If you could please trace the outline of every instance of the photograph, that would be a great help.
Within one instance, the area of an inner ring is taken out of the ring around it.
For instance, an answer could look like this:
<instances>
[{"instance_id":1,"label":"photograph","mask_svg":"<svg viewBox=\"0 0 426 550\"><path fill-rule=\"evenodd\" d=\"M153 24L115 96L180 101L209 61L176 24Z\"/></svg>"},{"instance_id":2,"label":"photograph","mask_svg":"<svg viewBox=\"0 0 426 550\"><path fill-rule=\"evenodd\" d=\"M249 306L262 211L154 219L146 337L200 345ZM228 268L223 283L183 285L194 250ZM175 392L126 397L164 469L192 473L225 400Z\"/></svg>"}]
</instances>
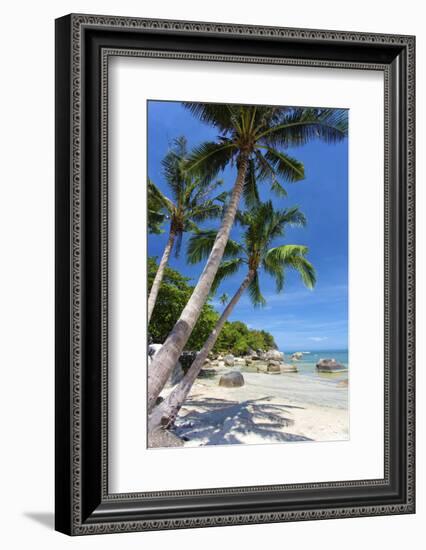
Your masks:
<instances>
[{"instance_id":1,"label":"photograph","mask_svg":"<svg viewBox=\"0 0 426 550\"><path fill-rule=\"evenodd\" d=\"M350 440L349 394L351 365L348 332L349 292L348 208L349 192L349 109L329 106L260 105L147 100L147 307L147 355L147 444L149 448L301 443Z\"/></svg>"}]
</instances>

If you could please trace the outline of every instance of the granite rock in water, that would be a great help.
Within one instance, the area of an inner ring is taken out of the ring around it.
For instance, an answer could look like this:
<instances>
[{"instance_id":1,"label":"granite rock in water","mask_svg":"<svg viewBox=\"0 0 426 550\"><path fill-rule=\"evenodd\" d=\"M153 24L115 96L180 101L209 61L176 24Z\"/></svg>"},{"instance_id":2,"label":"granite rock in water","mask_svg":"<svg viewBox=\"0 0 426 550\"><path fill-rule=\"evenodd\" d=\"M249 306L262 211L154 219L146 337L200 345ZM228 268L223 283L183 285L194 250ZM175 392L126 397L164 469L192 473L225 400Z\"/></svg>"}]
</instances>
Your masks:
<instances>
[{"instance_id":1,"label":"granite rock in water","mask_svg":"<svg viewBox=\"0 0 426 550\"><path fill-rule=\"evenodd\" d=\"M231 371L233 372L226 373L222 375L219 381L219 386L228 387L240 387L244 385L244 378L242 374L240 372L236 371Z\"/></svg>"},{"instance_id":2,"label":"granite rock in water","mask_svg":"<svg viewBox=\"0 0 426 550\"><path fill-rule=\"evenodd\" d=\"M303 358L303 353L301 352L296 352L292 354L291 359L294 360L299 360Z\"/></svg>"},{"instance_id":3,"label":"granite rock in water","mask_svg":"<svg viewBox=\"0 0 426 550\"><path fill-rule=\"evenodd\" d=\"M316 365L317 370L320 372L336 372L344 370L346 370L344 366L336 361L335 359L320 359L318 363Z\"/></svg>"},{"instance_id":4,"label":"granite rock in water","mask_svg":"<svg viewBox=\"0 0 426 550\"><path fill-rule=\"evenodd\" d=\"M224 360L225 366L231 367L234 366L235 360L234 356L231 354L224 356Z\"/></svg>"},{"instance_id":5,"label":"granite rock in water","mask_svg":"<svg viewBox=\"0 0 426 550\"><path fill-rule=\"evenodd\" d=\"M296 365L292 364L284 364L284 362L281 366L281 373L297 373L298 371Z\"/></svg>"},{"instance_id":6,"label":"granite rock in water","mask_svg":"<svg viewBox=\"0 0 426 550\"><path fill-rule=\"evenodd\" d=\"M284 354L281 352L277 350L268 350L270 351L266 352L266 358L267 360L271 360L283 362L284 360Z\"/></svg>"}]
</instances>

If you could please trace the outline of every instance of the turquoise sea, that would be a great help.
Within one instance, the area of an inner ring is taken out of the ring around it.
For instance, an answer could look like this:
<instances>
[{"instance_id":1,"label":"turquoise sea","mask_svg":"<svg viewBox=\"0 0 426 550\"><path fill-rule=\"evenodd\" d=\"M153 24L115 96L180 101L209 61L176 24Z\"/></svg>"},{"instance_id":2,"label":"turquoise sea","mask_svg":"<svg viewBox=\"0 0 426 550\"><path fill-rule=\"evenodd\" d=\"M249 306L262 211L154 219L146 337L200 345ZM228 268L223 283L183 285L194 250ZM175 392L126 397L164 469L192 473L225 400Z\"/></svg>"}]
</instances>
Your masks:
<instances>
[{"instance_id":1,"label":"turquoise sea","mask_svg":"<svg viewBox=\"0 0 426 550\"><path fill-rule=\"evenodd\" d=\"M307 352L309 350L295 350L298 351L306 351L301 360L293 362L297 365L300 374L310 377L339 382L348 378L348 371L333 374L327 373L317 373L316 364L320 359L334 359L348 369L349 369L348 358L348 350L324 350ZM292 351L281 350L285 355L285 363L293 363L291 360L291 355L296 352Z\"/></svg>"}]
</instances>

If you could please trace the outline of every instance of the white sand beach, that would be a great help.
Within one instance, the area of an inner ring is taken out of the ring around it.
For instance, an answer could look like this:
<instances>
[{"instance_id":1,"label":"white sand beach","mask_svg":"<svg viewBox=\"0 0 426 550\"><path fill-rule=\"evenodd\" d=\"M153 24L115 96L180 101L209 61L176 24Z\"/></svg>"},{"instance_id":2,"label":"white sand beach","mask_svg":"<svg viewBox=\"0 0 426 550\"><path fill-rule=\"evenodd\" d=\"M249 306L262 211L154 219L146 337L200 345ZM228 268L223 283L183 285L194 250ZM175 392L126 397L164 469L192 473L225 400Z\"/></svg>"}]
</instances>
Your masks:
<instances>
[{"instance_id":1,"label":"white sand beach","mask_svg":"<svg viewBox=\"0 0 426 550\"><path fill-rule=\"evenodd\" d=\"M241 387L229 388L218 386L220 375L233 369L225 368L215 370L209 377L197 379L187 400L181 410L175 425L175 433L185 440L184 446L278 443L297 441L323 441L348 440L349 434L348 396L347 374L339 378L337 374L326 377L309 377L300 373L275 375L261 373L243 372L245 384ZM165 390L164 397L171 390Z\"/></svg>"}]
</instances>

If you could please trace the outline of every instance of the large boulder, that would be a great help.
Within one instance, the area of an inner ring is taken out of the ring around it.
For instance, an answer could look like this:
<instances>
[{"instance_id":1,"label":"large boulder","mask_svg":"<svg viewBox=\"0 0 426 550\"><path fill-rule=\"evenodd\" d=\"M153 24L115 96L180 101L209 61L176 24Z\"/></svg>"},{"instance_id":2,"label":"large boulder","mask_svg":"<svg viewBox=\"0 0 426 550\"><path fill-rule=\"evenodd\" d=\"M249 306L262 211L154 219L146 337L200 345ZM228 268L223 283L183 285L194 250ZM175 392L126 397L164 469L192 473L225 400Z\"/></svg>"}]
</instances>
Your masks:
<instances>
[{"instance_id":1,"label":"large boulder","mask_svg":"<svg viewBox=\"0 0 426 550\"><path fill-rule=\"evenodd\" d=\"M297 373L298 371L297 366L293 364L283 364L285 363L281 364L281 373Z\"/></svg>"},{"instance_id":2,"label":"large boulder","mask_svg":"<svg viewBox=\"0 0 426 550\"><path fill-rule=\"evenodd\" d=\"M346 370L346 369L343 365L339 363L334 359L320 359L318 363L316 365L318 372L324 372L328 373L333 372L338 372Z\"/></svg>"},{"instance_id":3,"label":"large boulder","mask_svg":"<svg viewBox=\"0 0 426 550\"><path fill-rule=\"evenodd\" d=\"M256 369L258 373L267 373L267 364L263 362L260 361L256 363Z\"/></svg>"},{"instance_id":4,"label":"large boulder","mask_svg":"<svg viewBox=\"0 0 426 550\"><path fill-rule=\"evenodd\" d=\"M184 372L180 361L178 361L173 369L167 382L167 384L173 386L177 384L181 381L184 376ZM162 347L162 344L158 344L152 343L154 344L149 344L148 349L148 367L149 367L155 356Z\"/></svg>"},{"instance_id":5,"label":"large boulder","mask_svg":"<svg viewBox=\"0 0 426 550\"><path fill-rule=\"evenodd\" d=\"M267 371L265 371L269 374L280 374L281 372L281 363L276 361L269 361L267 365Z\"/></svg>"},{"instance_id":6,"label":"large boulder","mask_svg":"<svg viewBox=\"0 0 426 550\"><path fill-rule=\"evenodd\" d=\"M277 350L270 350L266 352L266 359L269 360L273 360L283 362L284 360L284 354L281 352Z\"/></svg>"},{"instance_id":7,"label":"large boulder","mask_svg":"<svg viewBox=\"0 0 426 550\"><path fill-rule=\"evenodd\" d=\"M230 367L234 366L235 362L235 359L233 355L231 354L229 354L224 357L224 362L225 366Z\"/></svg>"},{"instance_id":8,"label":"large boulder","mask_svg":"<svg viewBox=\"0 0 426 550\"><path fill-rule=\"evenodd\" d=\"M233 387L240 387L244 385L244 378L241 372L235 371L231 371L233 372L226 373L220 377L219 384L219 386L228 387L232 388Z\"/></svg>"}]
</instances>

